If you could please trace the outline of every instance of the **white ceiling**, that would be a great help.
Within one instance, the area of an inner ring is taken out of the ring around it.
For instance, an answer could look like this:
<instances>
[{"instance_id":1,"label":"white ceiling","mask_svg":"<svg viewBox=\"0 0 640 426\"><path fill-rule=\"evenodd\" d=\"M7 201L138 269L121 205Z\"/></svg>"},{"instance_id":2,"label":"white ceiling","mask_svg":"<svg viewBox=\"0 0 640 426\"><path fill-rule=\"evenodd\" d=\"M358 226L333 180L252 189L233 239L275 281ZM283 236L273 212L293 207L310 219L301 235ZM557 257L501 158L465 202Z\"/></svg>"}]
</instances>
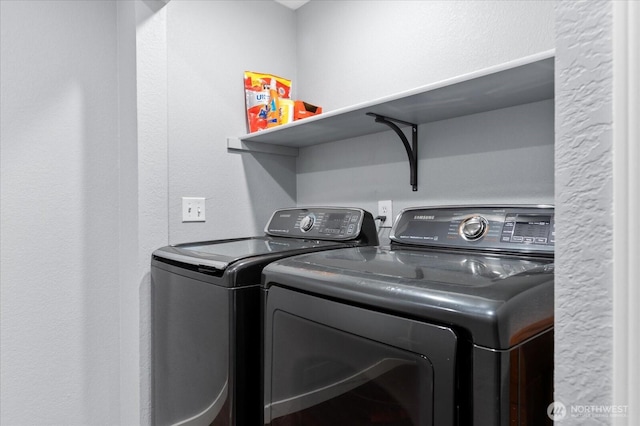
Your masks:
<instances>
[{"instance_id":1,"label":"white ceiling","mask_svg":"<svg viewBox=\"0 0 640 426\"><path fill-rule=\"evenodd\" d=\"M302 6L310 1L311 0L275 0L276 2L281 4L291 9L295 10Z\"/></svg>"}]
</instances>

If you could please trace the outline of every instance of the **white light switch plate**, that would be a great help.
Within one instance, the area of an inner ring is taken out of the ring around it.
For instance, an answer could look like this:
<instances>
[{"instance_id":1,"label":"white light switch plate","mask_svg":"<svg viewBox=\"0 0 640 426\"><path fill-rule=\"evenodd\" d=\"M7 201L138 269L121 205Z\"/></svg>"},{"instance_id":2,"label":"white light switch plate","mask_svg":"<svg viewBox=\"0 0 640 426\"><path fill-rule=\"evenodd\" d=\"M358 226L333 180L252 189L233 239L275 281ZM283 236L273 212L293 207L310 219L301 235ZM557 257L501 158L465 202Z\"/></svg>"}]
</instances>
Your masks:
<instances>
[{"instance_id":1,"label":"white light switch plate","mask_svg":"<svg viewBox=\"0 0 640 426\"><path fill-rule=\"evenodd\" d=\"M205 198L201 197L182 197L182 222L203 222L206 220L205 211Z\"/></svg>"}]
</instances>

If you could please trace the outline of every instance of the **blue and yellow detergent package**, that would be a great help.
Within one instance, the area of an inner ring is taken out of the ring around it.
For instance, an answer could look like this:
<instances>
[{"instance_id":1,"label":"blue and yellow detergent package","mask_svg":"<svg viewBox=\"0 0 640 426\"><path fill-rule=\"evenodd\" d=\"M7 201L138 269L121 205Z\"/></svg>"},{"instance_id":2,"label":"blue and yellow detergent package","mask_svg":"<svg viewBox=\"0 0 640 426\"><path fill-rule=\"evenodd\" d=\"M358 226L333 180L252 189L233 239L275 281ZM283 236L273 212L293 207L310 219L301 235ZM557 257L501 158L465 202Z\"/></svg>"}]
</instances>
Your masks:
<instances>
[{"instance_id":1,"label":"blue and yellow detergent package","mask_svg":"<svg viewBox=\"0 0 640 426\"><path fill-rule=\"evenodd\" d=\"M289 100L291 96L291 80L269 74L245 71L244 75L245 97L248 129L249 133L261 130L279 125L283 123L281 116L282 112L280 106L281 100Z\"/></svg>"}]
</instances>

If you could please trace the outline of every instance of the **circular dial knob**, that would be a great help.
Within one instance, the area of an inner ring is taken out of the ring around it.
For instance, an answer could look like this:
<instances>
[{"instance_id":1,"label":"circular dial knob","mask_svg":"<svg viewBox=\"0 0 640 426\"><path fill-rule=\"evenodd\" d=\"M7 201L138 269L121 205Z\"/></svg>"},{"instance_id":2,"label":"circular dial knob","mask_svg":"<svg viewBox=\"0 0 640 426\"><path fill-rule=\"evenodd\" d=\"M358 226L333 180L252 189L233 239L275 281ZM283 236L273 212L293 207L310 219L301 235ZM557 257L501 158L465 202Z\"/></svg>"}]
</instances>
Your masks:
<instances>
[{"instance_id":1,"label":"circular dial knob","mask_svg":"<svg viewBox=\"0 0 640 426\"><path fill-rule=\"evenodd\" d=\"M462 238L469 241L473 241L479 239L484 236L488 229L488 222L484 217L480 216L473 216L464 220L460 225L459 232Z\"/></svg>"},{"instance_id":2,"label":"circular dial knob","mask_svg":"<svg viewBox=\"0 0 640 426\"><path fill-rule=\"evenodd\" d=\"M301 231L306 232L307 232L312 229L313 226L315 222L315 216L311 214L309 214L302 219L300 223L300 227Z\"/></svg>"}]
</instances>

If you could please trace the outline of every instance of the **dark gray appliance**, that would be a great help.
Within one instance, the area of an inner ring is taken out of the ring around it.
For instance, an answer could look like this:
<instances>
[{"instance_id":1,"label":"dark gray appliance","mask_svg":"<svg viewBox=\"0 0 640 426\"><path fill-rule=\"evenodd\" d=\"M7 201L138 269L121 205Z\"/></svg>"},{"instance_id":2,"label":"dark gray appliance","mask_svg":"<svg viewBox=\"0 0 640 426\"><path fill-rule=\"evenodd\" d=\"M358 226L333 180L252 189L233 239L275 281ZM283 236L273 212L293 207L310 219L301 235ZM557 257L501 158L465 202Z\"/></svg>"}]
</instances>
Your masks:
<instances>
[{"instance_id":1,"label":"dark gray appliance","mask_svg":"<svg viewBox=\"0 0 640 426\"><path fill-rule=\"evenodd\" d=\"M391 232L391 247L347 248L297 256L270 264L262 271L265 294L265 424L317 426L350 425L478 426L537 425L551 424L546 409L552 401L553 356L554 215L552 207L447 207L404 209Z\"/></svg>"},{"instance_id":2,"label":"dark gray appliance","mask_svg":"<svg viewBox=\"0 0 640 426\"><path fill-rule=\"evenodd\" d=\"M262 405L261 341L262 323L260 280L262 269L272 261L293 255L340 247L378 244L377 231L371 214L360 209L311 207L276 210L265 229L266 236L202 242L164 247L154 251L151 264L152 314L152 384L153 422L157 425L255 425L261 423Z\"/></svg>"}]
</instances>

